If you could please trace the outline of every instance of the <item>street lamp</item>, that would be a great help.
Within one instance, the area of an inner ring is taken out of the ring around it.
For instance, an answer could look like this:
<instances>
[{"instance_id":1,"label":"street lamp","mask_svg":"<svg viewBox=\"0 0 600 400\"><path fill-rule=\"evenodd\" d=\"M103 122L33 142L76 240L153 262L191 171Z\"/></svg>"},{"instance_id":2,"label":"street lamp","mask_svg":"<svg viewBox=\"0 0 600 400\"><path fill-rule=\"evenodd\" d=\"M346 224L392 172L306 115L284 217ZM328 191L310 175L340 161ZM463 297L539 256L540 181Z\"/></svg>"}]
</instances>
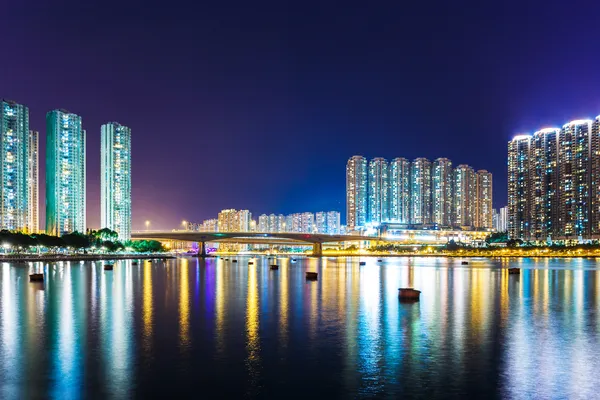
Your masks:
<instances>
[{"instance_id":1,"label":"street lamp","mask_svg":"<svg viewBox=\"0 0 600 400\"><path fill-rule=\"evenodd\" d=\"M184 228L184 230L187 230L187 221L185 220L182 221L182 225Z\"/></svg>"},{"instance_id":2,"label":"street lamp","mask_svg":"<svg viewBox=\"0 0 600 400\"><path fill-rule=\"evenodd\" d=\"M147 220L145 222L146 230L149 230L150 222L151 221Z\"/></svg>"}]
</instances>

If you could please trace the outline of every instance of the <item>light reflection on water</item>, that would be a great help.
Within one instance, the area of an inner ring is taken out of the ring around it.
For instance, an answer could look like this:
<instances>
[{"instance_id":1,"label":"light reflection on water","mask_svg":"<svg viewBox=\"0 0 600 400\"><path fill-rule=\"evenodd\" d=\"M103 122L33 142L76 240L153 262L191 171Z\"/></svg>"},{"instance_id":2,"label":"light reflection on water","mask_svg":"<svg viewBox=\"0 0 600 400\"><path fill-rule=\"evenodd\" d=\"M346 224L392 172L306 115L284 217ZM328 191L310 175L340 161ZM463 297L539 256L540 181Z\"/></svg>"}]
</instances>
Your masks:
<instances>
[{"instance_id":1,"label":"light reflection on water","mask_svg":"<svg viewBox=\"0 0 600 400\"><path fill-rule=\"evenodd\" d=\"M596 398L595 378L600 374L600 361L595 355L600 343L600 280L595 259L474 259L465 267L458 260L439 258L389 258L380 263L370 257L362 267L357 259L298 259L297 264L279 258L279 270L268 269L273 260L257 258L252 266L245 257L237 263L220 259L183 259L132 265L130 261L117 261L113 271L103 271L102 262L41 264L0 264L0 398L171 397L197 394L200 387L204 393L220 393L223 398L310 396L334 398L420 396L431 398L466 397L553 398ZM420 303L400 303L396 289L410 286L423 291ZM44 270L47 278L44 284L28 282L28 273ZM319 281L305 281L306 270L319 272ZM522 267L521 275L508 275L508 266Z\"/></svg>"}]
</instances>

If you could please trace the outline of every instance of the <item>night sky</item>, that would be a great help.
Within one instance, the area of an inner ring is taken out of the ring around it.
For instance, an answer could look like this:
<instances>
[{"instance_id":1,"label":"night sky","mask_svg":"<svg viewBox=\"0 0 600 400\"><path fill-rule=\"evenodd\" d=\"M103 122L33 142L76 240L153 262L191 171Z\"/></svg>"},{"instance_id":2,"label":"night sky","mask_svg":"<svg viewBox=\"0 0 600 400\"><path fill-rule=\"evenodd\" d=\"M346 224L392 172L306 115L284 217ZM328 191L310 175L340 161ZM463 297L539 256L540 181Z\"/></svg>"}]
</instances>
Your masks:
<instances>
[{"instance_id":1,"label":"night sky","mask_svg":"<svg viewBox=\"0 0 600 400\"><path fill-rule=\"evenodd\" d=\"M88 134L88 227L98 227L100 218L99 140L101 123L117 121L132 128L133 168L132 173L133 229L143 229L144 220L151 219L153 229L178 227L182 219L197 221L215 216L223 208L249 208L254 214L330 210L345 212L345 163L355 153L371 157L448 157L457 165L463 163L494 173L494 207L506 204L506 142L515 134L600 114L600 3L592 1L421 1L332 2L238 1L201 2L103 1L95 5L79 0L45 2L21 1L3 2L1 13L0 96L29 106L31 129L41 130L45 142L45 113L59 107L81 115Z\"/></svg>"}]
</instances>

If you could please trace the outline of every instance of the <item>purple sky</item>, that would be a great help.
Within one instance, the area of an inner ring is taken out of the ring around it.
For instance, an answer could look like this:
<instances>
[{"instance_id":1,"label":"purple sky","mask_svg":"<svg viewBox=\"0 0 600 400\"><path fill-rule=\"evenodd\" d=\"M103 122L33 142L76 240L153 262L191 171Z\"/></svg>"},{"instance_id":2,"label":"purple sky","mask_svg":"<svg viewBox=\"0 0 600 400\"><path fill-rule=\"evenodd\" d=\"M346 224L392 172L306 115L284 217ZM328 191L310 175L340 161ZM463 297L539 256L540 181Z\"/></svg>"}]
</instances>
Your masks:
<instances>
[{"instance_id":1,"label":"purple sky","mask_svg":"<svg viewBox=\"0 0 600 400\"><path fill-rule=\"evenodd\" d=\"M133 226L139 230L147 218L155 229L176 227L182 219L198 221L215 216L221 208L248 208L255 213L282 213L336 209L344 213L345 162L354 153L370 157L448 157L457 165L463 163L494 173L495 207L506 203L506 142L515 134L600 114L599 3L588 1L440 1L404 3L396 1L335 3L326 1L284 2L151 2L103 1L96 4L69 0L33 6L33 2L11 2L3 5L0 20L3 41L0 68L0 96L29 106L31 127L45 134L45 113L53 108L64 108L81 115L88 134L88 226L99 226L99 125L114 120L133 128Z\"/></svg>"}]
</instances>

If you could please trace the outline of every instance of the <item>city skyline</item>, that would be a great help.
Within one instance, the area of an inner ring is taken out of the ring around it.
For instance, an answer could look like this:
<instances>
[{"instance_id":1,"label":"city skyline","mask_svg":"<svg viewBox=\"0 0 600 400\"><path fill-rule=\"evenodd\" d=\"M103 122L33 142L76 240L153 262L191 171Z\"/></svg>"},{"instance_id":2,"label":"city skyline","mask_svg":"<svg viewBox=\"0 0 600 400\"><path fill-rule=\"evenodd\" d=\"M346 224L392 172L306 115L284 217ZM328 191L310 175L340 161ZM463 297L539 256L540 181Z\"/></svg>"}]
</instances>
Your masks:
<instances>
[{"instance_id":1,"label":"city skyline","mask_svg":"<svg viewBox=\"0 0 600 400\"><path fill-rule=\"evenodd\" d=\"M46 111L63 107L83 117L88 134L88 226L100 226L100 126L110 120L118 121L142 137L132 150L134 185L132 189L133 229L142 229L149 218L155 227L174 227L183 219L204 220L223 207L248 207L259 212L276 211L286 214L296 210L343 209L344 190L340 166L353 154L392 159L399 153L411 160L420 156L433 160L440 155L491 172L495 178L494 208L507 204L505 144L516 133L583 117L600 108L597 89L600 79L596 67L594 19L598 5L525 7L518 16L502 6L489 21L490 7L456 7L450 3L435 2L443 11L434 15L422 4L387 4L374 8L351 2L342 9L331 4L319 4L319 13L299 13L285 4L243 5L239 13L217 4L188 6L195 23L181 23L175 10L156 5L113 7L107 4L84 7L70 0L57 7L14 3L0 18L1 25L17 39L2 44L5 54L18 55L0 67L2 95L30 108L30 129L40 131L40 153L45 153L44 118ZM578 29L557 31L547 21L557 21L576 17ZM559 56L559 50L578 51L579 63L572 63ZM223 179L228 185L212 185L210 196L205 195L204 185ZM190 176L190 166L205 173L199 178ZM437 28L417 35L424 23ZM45 180L40 178L40 198L45 198ZM446 29L446 15L452 15L453 29ZM265 31L248 30L248 24L265 27ZM242 172L235 164L251 160ZM106 30L105 18L110 18L112 29ZM169 162L168 171L156 161ZM162 191L154 190L160 180ZM151 27L160 26L160 35Z\"/></svg>"},{"instance_id":2,"label":"city skyline","mask_svg":"<svg viewBox=\"0 0 600 400\"><path fill-rule=\"evenodd\" d=\"M451 160L447 158L437 158L433 162L426 158L420 157L410 161L405 158L394 158L390 164L385 158L378 157L368 160L359 154L348 158L346 165L346 224L349 231L359 231L386 225L403 226L418 229L458 228L463 229L493 229L493 175L486 170L475 170L468 165L462 164L454 168Z\"/></svg>"}]
</instances>

